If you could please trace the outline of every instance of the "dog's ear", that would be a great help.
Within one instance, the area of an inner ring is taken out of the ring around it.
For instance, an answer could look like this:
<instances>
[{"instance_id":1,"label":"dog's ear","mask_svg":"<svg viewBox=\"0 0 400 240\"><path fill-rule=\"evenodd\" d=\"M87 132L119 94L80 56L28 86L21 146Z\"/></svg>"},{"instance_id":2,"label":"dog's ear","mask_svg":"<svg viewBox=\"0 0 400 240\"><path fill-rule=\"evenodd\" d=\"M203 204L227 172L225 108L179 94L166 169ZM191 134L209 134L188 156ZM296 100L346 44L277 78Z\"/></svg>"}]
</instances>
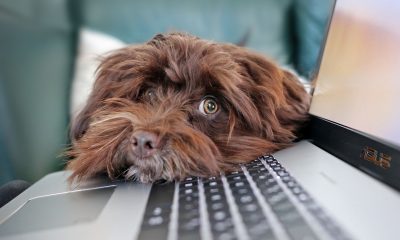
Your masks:
<instances>
[{"instance_id":1,"label":"dog's ear","mask_svg":"<svg viewBox=\"0 0 400 240\"><path fill-rule=\"evenodd\" d=\"M112 97L132 99L139 95L144 73L141 69L142 66L138 66L135 61L140 53L140 46L135 47L128 47L118 50L107 55L103 58L96 72L96 79L91 93L84 108L80 112L75 119L72 120L72 124L70 130L70 138L73 140L77 140L82 137L88 128L94 112L104 105L104 100ZM131 80L135 78L135 82Z\"/></svg>"},{"instance_id":2,"label":"dog's ear","mask_svg":"<svg viewBox=\"0 0 400 240\"><path fill-rule=\"evenodd\" d=\"M93 90L89 97L85 106L74 119L73 118L71 122L70 133L70 138L74 141L79 139L84 135L88 128L91 120L91 117L95 111L101 104L102 101L108 97L104 94L100 92L96 91Z\"/></svg>"},{"instance_id":3,"label":"dog's ear","mask_svg":"<svg viewBox=\"0 0 400 240\"><path fill-rule=\"evenodd\" d=\"M165 41L166 40L166 36L163 34L156 34L152 39L147 42L147 44L156 46L161 42Z\"/></svg>"},{"instance_id":4,"label":"dog's ear","mask_svg":"<svg viewBox=\"0 0 400 240\"><path fill-rule=\"evenodd\" d=\"M199 38L188 33L182 32L169 32L171 33L163 34L156 34L152 39L147 42L148 45L151 45L156 47L160 47L167 42L167 41L172 39L173 38L179 42L179 40L177 39L183 40L194 39L192 40L199 39Z\"/></svg>"},{"instance_id":5,"label":"dog's ear","mask_svg":"<svg viewBox=\"0 0 400 240\"><path fill-rule=\"evenodd\" d=\"M286 70L281 70L283 73L283 96L282 103L281 107L276 110L277 116L280 123L283 128L292 132L297 137L301 135L301 130L305 127L305 123L309 118L308 112L310 104L311 96L309 93L307 93L304 87L301 83L296 75Z\"/></svg>"},{"instance_id":6,"label":"dog's ear","mask_svg":"<svg viewBox=\"0 0 400 240\"><path fill-rule=\"evenodd\" d=\"M273 141L287 143L292 141L296 137L296 133L308 118L308 110L310 97L296 76L288 71L280 68L273 62L267 59L263 56L241 47L229 45L225 47L233 57L236 62L242 67L243 75L245 80L243 84L242 88L249 92L254 103L258 110L263 125L263 129L265 129L264 136Z\"/></svg>"}]
</instances>

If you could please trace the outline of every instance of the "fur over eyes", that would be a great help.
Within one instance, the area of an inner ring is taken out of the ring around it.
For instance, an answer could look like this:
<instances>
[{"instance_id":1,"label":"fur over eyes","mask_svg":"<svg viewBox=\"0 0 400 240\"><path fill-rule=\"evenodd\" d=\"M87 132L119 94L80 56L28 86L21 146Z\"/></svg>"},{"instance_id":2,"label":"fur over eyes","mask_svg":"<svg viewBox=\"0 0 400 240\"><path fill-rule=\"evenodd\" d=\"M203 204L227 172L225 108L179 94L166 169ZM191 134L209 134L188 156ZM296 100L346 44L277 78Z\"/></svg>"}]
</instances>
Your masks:
<instances>
[{"instance_id":1,"label":"fur over eyes","mask_svg":"<svg viewBox=\"0 0 400 240\"><path fill-rule=\"evenodd\" d=\"M306 121L310 97L294 75L279 68L276 64L262 56L245 48L229 44L206 41L190 35L179 33L173 33L165 35L158 34L146 44L127 47L107 55L99 67L94 88L85 107L73 122L71 130L72 145L66 154L72 158L67 167L73 171L70 180L81 180L100 174L106 174L112 179L118 178L135 179L145 182L150 182L160 179L179 180L191 175L204 177L216 175L221 172L234 170L239 164L248 162L263 154L271 153L290 145ZM132 136L139 131L149 132L157 137L157 147L151 156L138 157L132 149ZM201 103L210 96L219 108L213 114L204 114Z\"/></svg>"}]
</instances>

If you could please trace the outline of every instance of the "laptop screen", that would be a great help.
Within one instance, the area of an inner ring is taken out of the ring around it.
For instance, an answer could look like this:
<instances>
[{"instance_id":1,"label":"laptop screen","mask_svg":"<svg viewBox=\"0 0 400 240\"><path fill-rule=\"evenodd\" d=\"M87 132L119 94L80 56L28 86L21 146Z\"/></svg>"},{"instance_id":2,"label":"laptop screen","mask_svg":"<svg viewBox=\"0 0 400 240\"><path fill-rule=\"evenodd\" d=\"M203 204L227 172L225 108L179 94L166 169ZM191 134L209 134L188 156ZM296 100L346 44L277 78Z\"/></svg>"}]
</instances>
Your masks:
<instances>
[{"instance_id":1,"label":"laptop screen","mask_svg":"<svg viewBox=\"0 0 400 240\"><path fill-rule=\"evenodd\" d=\"M400 143L400 99L400 1L390 0L337 0L319 69L316 86L310 111L311 114L330 120L373 136L398 148Z\"/></svg>"}]
</instances>

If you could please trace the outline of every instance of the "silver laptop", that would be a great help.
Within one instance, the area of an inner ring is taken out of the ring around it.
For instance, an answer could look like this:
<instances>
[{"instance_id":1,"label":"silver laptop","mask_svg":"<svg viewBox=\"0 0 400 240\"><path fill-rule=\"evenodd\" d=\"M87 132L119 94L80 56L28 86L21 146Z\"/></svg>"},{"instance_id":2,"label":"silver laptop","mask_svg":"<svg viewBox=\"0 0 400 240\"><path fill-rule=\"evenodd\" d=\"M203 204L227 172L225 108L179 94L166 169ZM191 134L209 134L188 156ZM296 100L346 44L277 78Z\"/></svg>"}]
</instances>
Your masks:
<instances>
[{"instance_id":1,"label":"silver laptop","mask_svg":"<svg viewBox=\"0 0 400 240\"><path fill-rule=\"evenodd\" d=\"M182 182L168 183L161 182L149 185L132 182L110 182L106 179L94 179L69 188L66 182L69 172L58 172L48 175L0 209L0 239L240 239L397 239L400 235L398 221L400 214L400 111L396 105L400 100L400 2L393 0L337 0L321 61L310 112L312 116L308 139L298 142L291 147L271 155L262 156L244 166L238 171L211 178L189 177Z\"/></svg>"}]
</instances>

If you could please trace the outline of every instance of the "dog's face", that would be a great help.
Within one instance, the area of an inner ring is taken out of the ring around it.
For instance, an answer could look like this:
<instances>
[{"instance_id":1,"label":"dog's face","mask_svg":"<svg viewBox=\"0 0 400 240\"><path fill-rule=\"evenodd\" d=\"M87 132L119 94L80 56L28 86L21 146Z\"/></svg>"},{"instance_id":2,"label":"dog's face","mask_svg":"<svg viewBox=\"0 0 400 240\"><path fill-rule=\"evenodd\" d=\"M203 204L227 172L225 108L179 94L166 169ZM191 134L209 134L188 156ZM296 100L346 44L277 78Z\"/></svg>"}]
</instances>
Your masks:
<instances>
[{"instance_id":1,"label":"dog's face","mask_svg":"<svg viewBox=\"0 0 400 240\"><path fill-rule=\"evenodd\" d=\"M189 175L202 176L218 175L220 171L232 170L240 163L251 161L261 154L270 153L289 145L295 137L296 132L307 118L309 97L295 77L261 56L234 45L210 42L188 35L176 33L156 36L146 44L128 47L113 53L105 58L99 68L95 85L86 106L73 123L71 131L73 144L68 154L74 159L67 165L73 172L70 180L78 180L105 173L111 178L137 179L143 182L149 182L159 179L174 180L183 178Z\"/></svg>"}]
</instances>

